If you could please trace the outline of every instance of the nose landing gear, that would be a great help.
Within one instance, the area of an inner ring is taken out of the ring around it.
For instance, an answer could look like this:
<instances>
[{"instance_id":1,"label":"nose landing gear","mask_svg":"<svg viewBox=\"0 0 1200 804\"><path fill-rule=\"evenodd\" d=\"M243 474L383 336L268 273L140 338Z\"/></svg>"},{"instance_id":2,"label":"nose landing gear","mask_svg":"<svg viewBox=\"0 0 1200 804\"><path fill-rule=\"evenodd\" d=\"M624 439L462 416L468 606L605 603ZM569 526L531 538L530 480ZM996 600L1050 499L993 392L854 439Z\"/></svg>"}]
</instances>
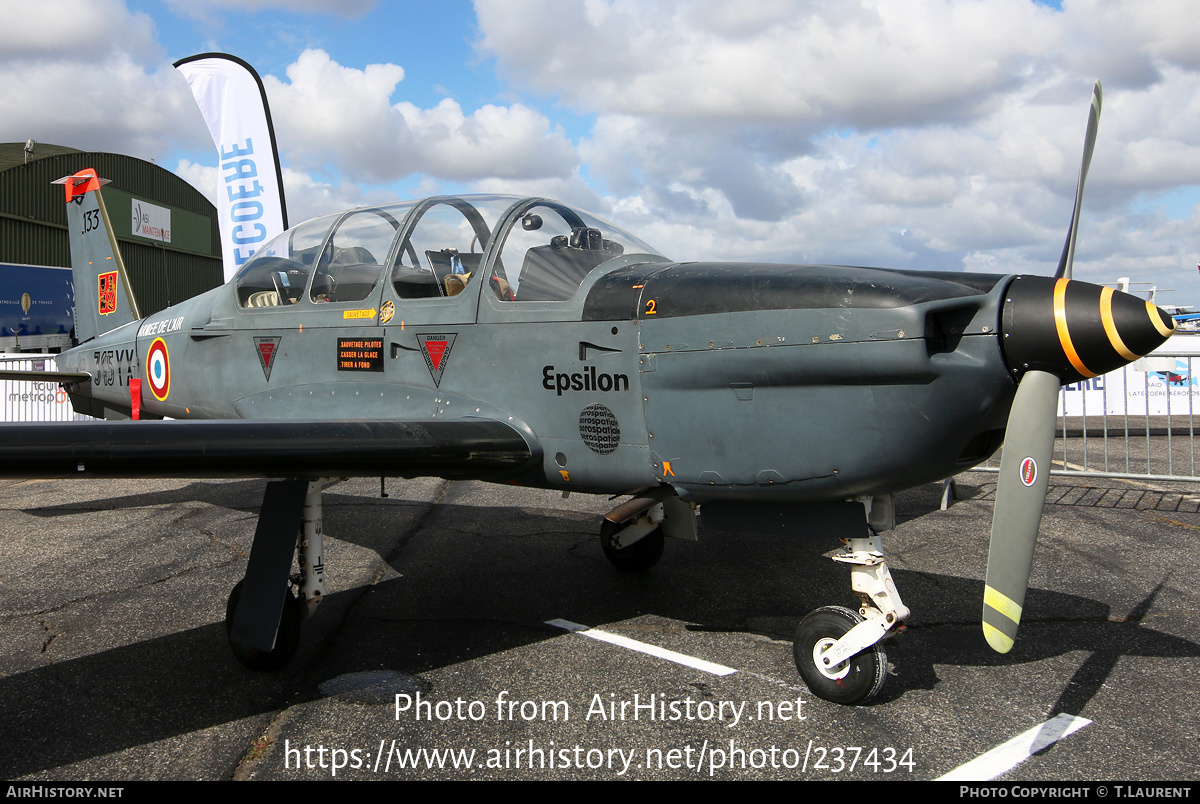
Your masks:
<instances>
[{"instance_id":1,"label":"nose landing gear","mask_svg":"<svg viewBox=\"0 0 1200 804\"><path fill-rule=\"evenodd\" d=\"M850 585L862 604L857 612L838 606L823 607L808 614L799 624L793 646L793 656L798 671L810 690L817 696L835 703L848 704L861 703L878 694L886 678L888 663L882 641L896 633L911 613L901 600L883 555L883 539L871 528L869 537L845 539L849 549L834 556L835 561L852 565ZM883 530L892 527L893 517L890 498L874 498L868 510L875 509L877 523Z\"/></svg>"}]
</instances>

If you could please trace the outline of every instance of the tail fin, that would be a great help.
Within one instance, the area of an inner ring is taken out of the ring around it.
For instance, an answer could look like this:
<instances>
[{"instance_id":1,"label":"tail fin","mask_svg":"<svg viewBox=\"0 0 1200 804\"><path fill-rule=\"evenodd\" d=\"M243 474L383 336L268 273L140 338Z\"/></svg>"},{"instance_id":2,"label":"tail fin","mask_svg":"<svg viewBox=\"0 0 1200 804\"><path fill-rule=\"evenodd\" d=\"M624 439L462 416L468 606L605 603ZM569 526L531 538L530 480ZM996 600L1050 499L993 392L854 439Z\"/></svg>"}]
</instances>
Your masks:
<instances>
[{"instance_id":1,"label":"tail fin","mask_svg":"<svg viewBox=\"0 0 1200 804\"><path fill-rule=\"evenodd\" d=\"M100 190L108 180L99 179L94 169L88 168L53 183L64 185L75 293L75 321L77 342L82 342L141 318L137 305Z\"/></svg>"}]
</instances>

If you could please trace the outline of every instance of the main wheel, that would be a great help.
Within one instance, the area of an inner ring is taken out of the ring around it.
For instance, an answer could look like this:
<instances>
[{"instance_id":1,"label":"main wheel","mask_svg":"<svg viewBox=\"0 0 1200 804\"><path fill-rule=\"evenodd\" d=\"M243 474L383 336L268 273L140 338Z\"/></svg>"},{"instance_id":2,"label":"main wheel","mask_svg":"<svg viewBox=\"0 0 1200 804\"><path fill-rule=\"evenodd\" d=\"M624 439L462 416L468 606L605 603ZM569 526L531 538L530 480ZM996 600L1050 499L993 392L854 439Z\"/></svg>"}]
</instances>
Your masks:
<instances>
[{"instance_id":1,"label":"main wheel","mask_svg":"<svg viewBox=\"0 0 1200 804\"><path fill-rule=\"evenodd\" d=\"M239 662L248 668L259 671L272 671L282 668L292 659L298 648L299 644L301 625L305 612L305 604L288 589L285 593L285 600L274 648L269 651L242 648L229 639L231 650ZM225 623L227 638L231 637L234 614L237 608L244 583L240 582L232 589L227 603Z\"/></svg>"},{"instance_id":2,"label":"main wheel","mask_svg":"<svg viewBox=\"0 0 1200 804\"><path fill-rule=\"evenodd\" d=\"M606 519L601 524L600 537L602 548L606 557L614 566L623 571L645 571L653 567L661 558L664 547L665 539L661 526L657 527L650 533L638 541L627 547L619 548L614 545L614 538L628 525L613 523Z\"/></svg>"},{"instance_id":3,"label":"main wheel","mask_svg":"<svg viewBox=\"0 0 1200 804\"><path fill-rule=\"evenodd\" d=\"M799 625L794 642L794 659L799 673L811 691L820 698L840 704L851 704L863 702L878 693L886 679L887 657L882 645L877 643L834 667L825 667L821 661L821 655L863 619L858 613L842 607L831 606L818 609L808 614Z\"/></svg>"}]
</instances>

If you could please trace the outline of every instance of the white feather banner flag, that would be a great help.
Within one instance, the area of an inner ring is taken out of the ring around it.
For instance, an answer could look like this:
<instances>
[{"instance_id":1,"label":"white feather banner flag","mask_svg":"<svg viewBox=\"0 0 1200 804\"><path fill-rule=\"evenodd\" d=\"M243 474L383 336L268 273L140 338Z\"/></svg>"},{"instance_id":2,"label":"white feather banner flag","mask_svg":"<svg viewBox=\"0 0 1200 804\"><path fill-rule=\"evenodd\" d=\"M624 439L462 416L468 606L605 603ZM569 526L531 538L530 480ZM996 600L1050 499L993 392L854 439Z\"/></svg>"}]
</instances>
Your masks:
<instances>
[{"instance_id":1,"label":"white feather banner flag","mask_svg":"<svg viewBox=\"0 0 1200 804\"><path fill-rule=\"evenodd\" d=\"M227 282L260 247L288 227L277 149L266 95L260 77L248 63L228 54L208 53L182 59L174 65L187 79L217 148L219 161L218 200L224 276Z\"/></svg>"}]
</instances>

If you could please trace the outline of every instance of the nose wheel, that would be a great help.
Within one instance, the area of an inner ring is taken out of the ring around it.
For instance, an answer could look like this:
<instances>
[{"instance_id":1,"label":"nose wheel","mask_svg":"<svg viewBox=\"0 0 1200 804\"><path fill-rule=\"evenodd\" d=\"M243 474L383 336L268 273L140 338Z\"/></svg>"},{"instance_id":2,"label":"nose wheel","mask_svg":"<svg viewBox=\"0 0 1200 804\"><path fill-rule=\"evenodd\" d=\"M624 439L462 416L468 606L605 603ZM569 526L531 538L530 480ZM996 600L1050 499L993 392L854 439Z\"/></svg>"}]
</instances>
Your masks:
<instances>
[{"instance_id":1,"label":"nose wheel","mask_svg":"<svg viewBox=\"0 0 1200 804\"><path fill-rule=\"evenodd\" d=\"M289 589L285 590L284 605L273 648L269 651L241 647L231 638L233 627L234 616L241 598L243 582L239 582L232 590L227 603L225 623L226 632L232 652L238 661L249 669L260 671L273 671L281 668L291 660L299 646L301 623L305 616L306 606Z\"/></svg>"},{"instance_id":2,"label":"nose wheel","mask_svg":"<svg viewBox=\"0 0 1200 804\"><path fill-rule=\"evenodd\" d=\"M798 626L793 648L795 664L802 678L814 694L828 701L844 704L852 704L864 701L878 693L886 679L887 657L883 646L877 642L848 659L836 664L830 664L826 654L849 631L865 619L858 613L842 607L831 606L818 609L808 614Z\"/></svg>"},{"instance_id":3,"label":"nose wheel","mask_svg":"<svg viewBox=\"0 0 1200 804\"><path fill-rule=\"evenodd\" d=\"M851 587L862 603L858 611L836 606L819 608L806 616L798 627L793 647L794 660L801 677L816 696L835 703L852 704L864 702L878 693L887 677L888 665L882 642L901 629L910 612L901 600L883 555L883 538L871 527L868 538L845 538L847 550L831 557L835 560L851 566ZM880 514L881 525L888 526L890 501L872 500L872 506L886 512Z\"/></svg>"}]
</instances>

